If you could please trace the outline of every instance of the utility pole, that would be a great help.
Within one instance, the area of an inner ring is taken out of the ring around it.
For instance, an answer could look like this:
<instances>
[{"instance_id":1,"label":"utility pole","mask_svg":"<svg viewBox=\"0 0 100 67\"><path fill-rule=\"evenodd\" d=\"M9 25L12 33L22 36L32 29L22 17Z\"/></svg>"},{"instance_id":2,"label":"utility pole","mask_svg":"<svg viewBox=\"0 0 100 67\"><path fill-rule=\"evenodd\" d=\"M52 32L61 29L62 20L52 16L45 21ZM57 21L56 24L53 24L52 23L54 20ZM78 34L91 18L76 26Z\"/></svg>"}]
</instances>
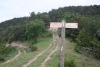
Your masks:
<instances>
[{"instance_id":1,"label":"utility pole","mask_svg":"<svg viewBox=\"0 0 100 67\"><path fill-rule=\"evenodd\" d=\"M62 27L61 34L61 48L60 61L60 67L64 67L64 53L65 41L65 21L63 19L62 23Z\"/></svg>"}]
</instances>

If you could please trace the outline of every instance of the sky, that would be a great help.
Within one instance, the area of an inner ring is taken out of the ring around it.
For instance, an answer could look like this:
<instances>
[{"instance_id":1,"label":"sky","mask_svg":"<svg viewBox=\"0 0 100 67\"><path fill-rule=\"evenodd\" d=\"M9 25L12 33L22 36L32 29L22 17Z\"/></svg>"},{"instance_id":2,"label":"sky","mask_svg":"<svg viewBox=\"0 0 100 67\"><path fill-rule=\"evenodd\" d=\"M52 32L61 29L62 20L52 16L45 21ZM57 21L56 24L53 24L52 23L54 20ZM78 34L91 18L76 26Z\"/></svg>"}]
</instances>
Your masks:
<instances>
[{"instance_id":1,"label":"sky","mask_svg":"<svg viewBox=\"0 0 100 67\"><path fill-rule=\"evenodd\" d=\"M17 17L15 18L29 16L31 12L36 12L34 13L42 12L40 13L44 12L48 12L52 10L53 9L58 9L59 7L72 6L83 6L96 5L100 5L100 0L0 0L0 22L1 22Z\"/></svg>"}]
</instances>

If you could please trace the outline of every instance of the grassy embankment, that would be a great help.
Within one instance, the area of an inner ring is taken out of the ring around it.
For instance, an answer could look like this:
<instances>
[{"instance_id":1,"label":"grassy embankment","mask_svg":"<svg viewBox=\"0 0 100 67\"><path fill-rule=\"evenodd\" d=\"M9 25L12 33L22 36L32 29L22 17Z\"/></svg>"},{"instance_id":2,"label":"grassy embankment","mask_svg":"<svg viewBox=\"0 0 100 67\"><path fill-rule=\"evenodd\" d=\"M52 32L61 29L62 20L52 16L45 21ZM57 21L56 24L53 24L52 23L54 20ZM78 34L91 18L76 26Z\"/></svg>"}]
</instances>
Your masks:
<instances>
[{"instance_id":1,"label":"grassy embankment","mask_svg":"<svg viewBox=\"0 0 100 67\"><path fill-rule=\"evenodd\" d=\"M66 40L65 52L65 56L66 60L69 59L74 59L76 66L77 67L100 67L100 61L97 60L93 58L88 57L88 56L81 54L78 53L74 51L75 43L71 42L68 40ZM58 67L58 66L60 59L59 54L60 56L60 52L58 51L59 52L55 52L57 53L53 55L51 60L47 62L46 67Z\"/></svg>"}]
</instances>

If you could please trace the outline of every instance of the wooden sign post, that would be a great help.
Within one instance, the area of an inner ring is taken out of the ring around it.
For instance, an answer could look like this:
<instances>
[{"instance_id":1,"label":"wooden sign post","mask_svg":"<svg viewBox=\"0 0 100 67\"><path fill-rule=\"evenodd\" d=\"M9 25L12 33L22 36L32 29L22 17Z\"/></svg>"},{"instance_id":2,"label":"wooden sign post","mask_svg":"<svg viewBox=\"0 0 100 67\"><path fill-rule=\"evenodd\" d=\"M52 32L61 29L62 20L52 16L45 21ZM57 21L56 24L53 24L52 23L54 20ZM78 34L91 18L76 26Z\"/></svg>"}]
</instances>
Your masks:
<instances>
[{"instance_id":1,"label":"wooden sign post","mask_svg":"<svg viewBox=\"0 0 100 67\"><path fill-rule=\"evenodd\" d=\"M62 27L61 34L61 51L60 60L61 58L60 63L60 67L64 67L64 51L65 39L65 21L63 19L62 23Z\"/></svg>"},{"instance_id":2,"label":"wooden sign post","mask_svg":"<svg viewBox=\"0 0 100 67\"><path fill-rule=\"evenodd\" d=\"M50 25L51 28L56 28L54 27L58 28L62 28L61 33L61 41L60 54L60 67L64 67L64 56L65 58L64 53L65 41L65 28L78 28L78 23L65 23L64 19L61 23L59 22L51 22Z\"/></svg>"}]
</instances>

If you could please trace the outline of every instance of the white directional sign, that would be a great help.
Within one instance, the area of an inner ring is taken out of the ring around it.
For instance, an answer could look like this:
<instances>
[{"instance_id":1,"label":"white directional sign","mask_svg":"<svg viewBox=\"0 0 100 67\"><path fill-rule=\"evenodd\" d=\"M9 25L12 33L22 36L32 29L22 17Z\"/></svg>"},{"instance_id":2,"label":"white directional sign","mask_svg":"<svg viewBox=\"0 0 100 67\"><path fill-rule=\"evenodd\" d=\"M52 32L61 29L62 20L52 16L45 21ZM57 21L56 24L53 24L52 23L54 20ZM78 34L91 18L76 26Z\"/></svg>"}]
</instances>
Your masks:
<instances>
[{"instance_id":1,"label":"white directional sign","mask_svg":"<svg viewBox=\"0 0 100 67\"><path fill-rule=\"evenodd\" d=\"M50 22L50 28L61 28L61 23L59 22Z\"/></svg>"},{"instance_id":2,"label":"white directional sign","mask_svg":"<svg viewBox=\"0 0 100 67\"><path fill-rule=\"evenodd\" d=\"M61 28L62 27L62 23L58 22L51 22L50 24L50 28ZM78 23L65 23L65 28L78 28Z\"/></svg>"},{"instance_id":3,"label":"white directional sign","mask_svg":"<svg viewBox=\"0 0 100 67\"><path fill-rule=\"evenodd\" d=\"M66 23L65 27L68 28L78 28L78 23Z\"/></svg>"}]
</instances>

